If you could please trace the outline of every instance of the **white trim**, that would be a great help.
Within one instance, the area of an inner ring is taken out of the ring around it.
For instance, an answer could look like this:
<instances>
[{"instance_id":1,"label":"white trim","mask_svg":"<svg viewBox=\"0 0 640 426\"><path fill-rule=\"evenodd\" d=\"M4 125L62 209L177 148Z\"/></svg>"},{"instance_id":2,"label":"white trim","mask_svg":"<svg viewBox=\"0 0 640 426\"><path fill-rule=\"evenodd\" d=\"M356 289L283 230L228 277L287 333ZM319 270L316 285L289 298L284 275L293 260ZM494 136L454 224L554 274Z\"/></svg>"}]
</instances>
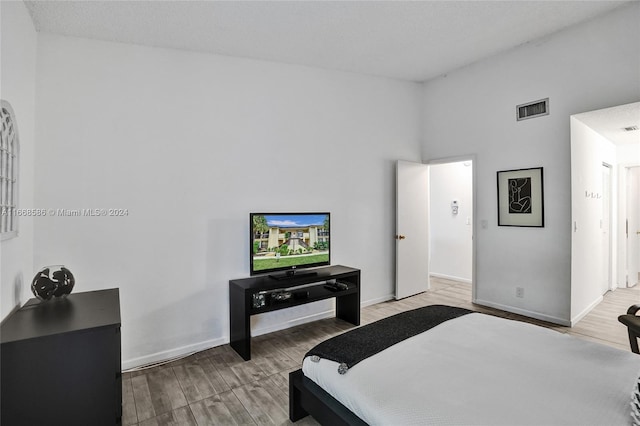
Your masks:
<instances>
[{"instance_id":1,"label":"white trim","mask_svg":"<svg viewBox=\"0 0 640 426\"><path fill-rule=\"evenodd\" d=\"M204 341L151 354L122 361L121 366L123 371L155 364L189 355L193 353L230 343L230 339L228 335L216 339ZM266 327L251 330L251 336L254 337L290 328L299 325L327 318L335 317L335 309L332 309ZM382 297L369 300L361 303L361 308L390 300L395 297L391 294Z\"/></svg>"},{"instance_id":2,"label":"white trim","mask_svg":"<svg viewBox=\"0 0 640 426\"><path fill-rule=\"evenodd\" d=\"M270 333L290 328L296 326L316 321L327 318L336 317L335 306L332 309L306 316L294 319L284 322L260 328L252 329L251 333L252 337ZM394 299L393 293L382 297L368 300L360 304L361 309L368 306L388 301ZM227 344L228 342L228 336L227 338Z\"/></svg>"},{"instance_id":3,"label":"white trim","mask_svg":"<svg viewBox=\"0 0 640 426\"><path fill-rule=\"evenodd\" d=\"M616 216L618 221L617 238L617 257L615 266L617 270L616 282L617 288L629 288L634 287L637 283L629 281L628 272L628 247L626 230L627 210L628 201L627 198L627 177L631 168L640 167L640 163L634 162L629 163L618 163L618 199Z\"/></svg>"},{"instance_id":4,"label":"white trim","mask_svg":"<svg viewBox=\"0 0 640 426\"><path fill-rule=\"evenodd\" d=\"M602 295L601 295L581 312L577 315L571 319L571 328L575 325L583 318L604 299Z\"/></svg>"},{"instance_id":5,"label":"white trim","mask_svg":"<svg viewBox=\"0 0 640 426\"><path fill-rule=\"evenodd\" d=\"M564 319L535 312L510 306L492 302L476 299L472 302L476 304L501 310L548 322L564 326L570 327L572 326L571 321Z\"/></svg>"},{"instance_id":6,"label":"white trim","mask_svg":"<svg viewBox=\"0 0 640 426\"><path fill-rule=\"evenodd\" d=\"M282 323L275 324L270 326L253 329L251 331L251 336L254 337L290 328L292 327L327 318L335 317L335 310L333 309L302 317L293 319Z\"/></svg>"},{"instance_id":7,"label":"white trim","mask_svg":"<svg viewBox=\"0 0 640 426\"><path fill-rule=\"evenodd\" d=\"M388 295L363 302L361 302L361 308L362 308L380 303L387 302L387 301L395 299L395 295L393 294L388 294Z\"/></svg>"},{"instance_id":8,"label":"white trim","mask_svg":"<svg viewBox=\"0 0 640 426\"><path fill-rule=\"evenodd\" d=\"M141 367L169 360L214 347L229 343L229 337L226 336L221 338L200 342L147 355L122 361L121 363L121 367L123 371L138 367Z\"/></svg>"},{"instance_id":9,"label":"white trim","mask_svg":"<svg viewBox=\"0 0 640 426\"><path fill-rule=\"evenodd\" d=\"M455 281L471 284L472 284L472 280L467 278L465 278L443 274L438 273L430 272L430 276L432 277L445 279Z\"/></svg>"}]
</instances>

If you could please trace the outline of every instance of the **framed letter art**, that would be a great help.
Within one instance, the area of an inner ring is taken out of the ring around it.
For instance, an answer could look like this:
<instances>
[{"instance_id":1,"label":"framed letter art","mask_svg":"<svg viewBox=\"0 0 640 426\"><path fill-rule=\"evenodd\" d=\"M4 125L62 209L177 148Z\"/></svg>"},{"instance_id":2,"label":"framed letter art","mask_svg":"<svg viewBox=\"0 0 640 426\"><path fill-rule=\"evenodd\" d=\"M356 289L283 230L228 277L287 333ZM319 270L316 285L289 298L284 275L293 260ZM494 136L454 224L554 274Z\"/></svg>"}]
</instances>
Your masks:
<instances>
[{"instance_id":1,"label":"framed letter art","mask_svg":"<svg viewBox=\"0 0 640 426\"><path fill-rule=\"evenodd\" d=\"M498 226L539 227L544 227L543 175L543 167L503 171L497 171L498 199Z\"/></svg>"}]
</instances>

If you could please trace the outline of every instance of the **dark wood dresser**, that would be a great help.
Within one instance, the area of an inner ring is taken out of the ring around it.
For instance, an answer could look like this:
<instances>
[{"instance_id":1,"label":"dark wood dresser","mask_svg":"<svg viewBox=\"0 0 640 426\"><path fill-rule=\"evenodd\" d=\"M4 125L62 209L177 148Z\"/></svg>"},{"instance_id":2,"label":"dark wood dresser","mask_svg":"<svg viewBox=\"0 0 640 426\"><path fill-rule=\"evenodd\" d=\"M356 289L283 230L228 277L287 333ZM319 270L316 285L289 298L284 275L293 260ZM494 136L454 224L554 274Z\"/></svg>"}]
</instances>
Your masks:
<instances>
[{"instance_id":1,"label":"dark wood dresser","mask_svg":"<svg viewBox=\"0 0 640 426\"><path fill-rule=\"evenodd\" d=\"M73 293L65 298L42 302L37 299L31 299L21 308L11 314L2 324L0 330L0 379L1 415L0 422L1 426L25 425L120 425L122 414L120 306L118 288L98 291Z\"/></svg>"}]
</instances>

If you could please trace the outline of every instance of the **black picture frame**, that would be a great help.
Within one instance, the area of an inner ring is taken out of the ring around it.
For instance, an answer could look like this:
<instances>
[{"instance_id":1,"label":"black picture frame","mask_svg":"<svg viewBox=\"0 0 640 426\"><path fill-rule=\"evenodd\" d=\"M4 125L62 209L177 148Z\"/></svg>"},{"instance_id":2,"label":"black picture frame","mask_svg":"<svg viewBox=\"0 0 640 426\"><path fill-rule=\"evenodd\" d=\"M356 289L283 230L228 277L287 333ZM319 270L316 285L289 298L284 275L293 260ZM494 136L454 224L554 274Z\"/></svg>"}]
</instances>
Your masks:
<instances>
[{"instance_id":1,"label":"black picture frame","mask_svg":"<svg viewBox=\"0 0 640 426\"><path fill-rule=\"evenodd\" d=\"M535 227L544 227L544 198L543 171L542 167L501 171L497 171L498 203L498 226Z\"/></svg>"}]
</instances>

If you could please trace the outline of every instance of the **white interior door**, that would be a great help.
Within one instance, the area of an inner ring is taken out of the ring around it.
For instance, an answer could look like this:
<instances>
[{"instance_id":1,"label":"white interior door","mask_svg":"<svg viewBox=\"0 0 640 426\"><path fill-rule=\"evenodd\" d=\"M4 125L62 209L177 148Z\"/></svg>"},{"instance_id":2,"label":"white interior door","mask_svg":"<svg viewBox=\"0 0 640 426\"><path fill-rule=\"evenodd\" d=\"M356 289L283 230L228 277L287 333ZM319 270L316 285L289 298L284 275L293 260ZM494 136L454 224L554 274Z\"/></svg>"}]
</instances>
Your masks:
<instances>
[{"instance_id":1,"label":"white interior door","mask_svg":"<svg viewBox=\"0 0 640 426\"><path fill-rule=\"evenodd\" d=\"M404 161L397 161L396 220L396 300L423 292L428 289L428 265L429 255L428 248L429 244L428 235L428 165Z\"/></svg>"},{"instance_id":2,"label":"white interior door","mask_svg":"<svg viewBox=\"0 0 640 426\"><path fill-rule=\"evenodd\" d=\"M627 263L627 269L628 285L631 286L637 285L640 280L640 167L632 167L627 169Z\"/></svg>"}]
</instances>

